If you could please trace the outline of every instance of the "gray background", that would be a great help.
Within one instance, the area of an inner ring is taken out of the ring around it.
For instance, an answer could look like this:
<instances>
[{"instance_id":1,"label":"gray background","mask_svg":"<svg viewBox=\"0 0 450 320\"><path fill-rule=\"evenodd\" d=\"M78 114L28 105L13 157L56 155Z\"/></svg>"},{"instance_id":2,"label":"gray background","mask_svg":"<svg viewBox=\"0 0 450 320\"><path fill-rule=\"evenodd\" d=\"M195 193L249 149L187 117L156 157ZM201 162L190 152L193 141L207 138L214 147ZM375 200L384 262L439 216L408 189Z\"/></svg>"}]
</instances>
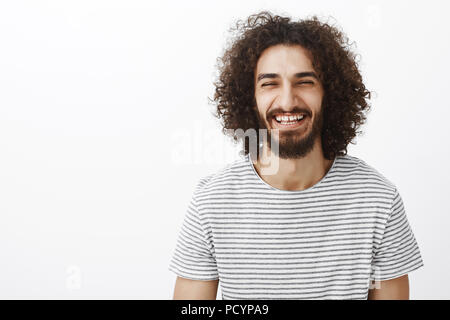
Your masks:
<instances>
[{"instance_id":1,"label":"gray background","mask_svg":"<svg viewBox=\"0 0 450 320\"><path fill-rule=\"evenodd\" d=\"M355 43L354 50L361 55L360 66L367 88L376 92L368 122L363 128L364 132L349 149L349 154L362 158L394 183L402 196L410 223L420 247L425 266L410 274L411 299L449 299L450 270L449 245L450 208L449 199L449 81L449 1L272 1L79 1L1 1L0 8L0 298L113 299L171 299L175 277L167 268L188 202L198 178L215 171L236 158L238 150L220 131L219 123L210 115L213 107L206 100L214 94L215 63L229 37L228 29L237 20L263 9L300 18L315 14L338 24Z\"/></svg>"}]
</instances>

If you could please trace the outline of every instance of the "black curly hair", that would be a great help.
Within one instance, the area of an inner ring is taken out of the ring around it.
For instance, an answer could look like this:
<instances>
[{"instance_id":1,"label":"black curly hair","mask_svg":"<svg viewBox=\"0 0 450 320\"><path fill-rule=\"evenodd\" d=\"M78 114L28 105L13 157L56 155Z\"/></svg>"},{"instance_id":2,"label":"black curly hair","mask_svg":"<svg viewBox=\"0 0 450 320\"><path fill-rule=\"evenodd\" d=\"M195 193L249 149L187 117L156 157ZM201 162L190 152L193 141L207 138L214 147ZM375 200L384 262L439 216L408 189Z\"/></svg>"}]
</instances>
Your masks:
<instances>
[{"instance_id":1,"label":"black curly hair","mask_svg":"<svg viewBox=\"0 0 450 320\"><path fill-rule=\"evenodd\" d=\"M235 130L240 129L244 130L255 129L257 133L260 126L255 108L256 104L255 96L254 75L259 57L265 49L278 44L291 45L299 45L309 51L313 59L312 64L322 84L324 91L322 107L323 117L323 123L321 138L324 157L330 160L336 156L347 154L347 146L357 134L362 132L357 130L366 120L366 113L371 108L367 101L371 98L371 93L364 86L355 55L350 49L349 39L336 27L321 21L315 15L308 19L292 22L290 17L275 15L268 11L263 11L248 17L246 21L238 20L234 29L238 33L231 45L218 60L219 77L215 82L215 93L212 101L216 106L214 114L217 118L222 119L223 133L228 134L232 132L233 141L239 141L242 137L236 134ZM244 137L244 153L249 154L249 145Z\"/></svg>"}]
</instances>

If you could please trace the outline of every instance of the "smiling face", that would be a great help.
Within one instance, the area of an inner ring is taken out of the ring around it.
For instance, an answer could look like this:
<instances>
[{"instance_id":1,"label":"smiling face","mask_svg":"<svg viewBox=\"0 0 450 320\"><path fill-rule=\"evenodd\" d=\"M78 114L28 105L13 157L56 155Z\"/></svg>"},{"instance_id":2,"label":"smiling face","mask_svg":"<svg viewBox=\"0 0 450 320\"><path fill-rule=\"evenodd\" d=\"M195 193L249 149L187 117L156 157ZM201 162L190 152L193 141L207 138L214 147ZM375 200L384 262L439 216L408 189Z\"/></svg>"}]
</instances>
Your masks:
<instances>
[{"instance_id":1,"label":"smiling face","mask_svg":"<svg viewBox=\"0 0 450 320\"><path fill-rule=\"evenodd\" d=\"M272 130L278 130L279 136L279 157L284 159L304 157L311 151L316 143L320 144L320 139L323 120L322 108L323 88L312 65L309 52L299 45L292 46L276 45L266 49L261 55L256 66L255 79L255 98L257 105L257 111L260 127L268 130L269 144Z\"/></svg>"}]
</instances>

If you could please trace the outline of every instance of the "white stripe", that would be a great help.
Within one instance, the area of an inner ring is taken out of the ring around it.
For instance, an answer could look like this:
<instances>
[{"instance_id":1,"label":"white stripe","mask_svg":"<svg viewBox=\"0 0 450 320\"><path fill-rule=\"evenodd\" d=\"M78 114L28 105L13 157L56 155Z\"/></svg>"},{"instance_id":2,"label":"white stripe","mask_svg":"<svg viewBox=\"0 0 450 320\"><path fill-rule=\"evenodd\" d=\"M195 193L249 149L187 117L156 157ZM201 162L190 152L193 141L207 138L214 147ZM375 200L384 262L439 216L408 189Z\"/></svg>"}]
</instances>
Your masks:
<instances>
[{"instance_id":1,"label":"white stripe","mask_svg":"<svg viewBox=\"0 0 450 320\"><path fill-rule=\"evenodd\" d=\"M198 183L188 206L169 268L179 276L196 280L219 280L223 299L367 299L370 279L387 280L401 276L424 265L418 245L408 221L400 194L395 186L381 174L362 160L349 155L337 156L329 171L317 184L305 190L291 191L276 189L261 179L255 170L248 156L235 161L216 173L205 176Z\"/></svg>"}]
</instances>

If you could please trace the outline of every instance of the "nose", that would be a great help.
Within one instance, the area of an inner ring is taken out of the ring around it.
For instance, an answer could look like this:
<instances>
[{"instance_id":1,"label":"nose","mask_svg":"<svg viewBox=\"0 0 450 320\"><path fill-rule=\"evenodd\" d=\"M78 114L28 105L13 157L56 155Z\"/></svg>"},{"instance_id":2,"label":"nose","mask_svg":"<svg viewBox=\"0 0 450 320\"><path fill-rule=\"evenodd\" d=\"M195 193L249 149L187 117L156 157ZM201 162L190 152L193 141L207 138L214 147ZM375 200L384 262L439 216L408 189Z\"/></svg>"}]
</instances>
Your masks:
<instances>
[{"instance_id":1,"label":"nose","mask_svg":"<svg viewBox=\"0 0 450 320\"><path fill-rule=\"evenodd\" d=\"M278 104L280 108L284 110L285 112L289 112L293 110L294 108L298 107L298 102L297 98L298 98L295 94L294 90L292 89L290 85L285 85L287 86L283 86L282 90L279 96Z\"/></svg>"}]
</instances>

